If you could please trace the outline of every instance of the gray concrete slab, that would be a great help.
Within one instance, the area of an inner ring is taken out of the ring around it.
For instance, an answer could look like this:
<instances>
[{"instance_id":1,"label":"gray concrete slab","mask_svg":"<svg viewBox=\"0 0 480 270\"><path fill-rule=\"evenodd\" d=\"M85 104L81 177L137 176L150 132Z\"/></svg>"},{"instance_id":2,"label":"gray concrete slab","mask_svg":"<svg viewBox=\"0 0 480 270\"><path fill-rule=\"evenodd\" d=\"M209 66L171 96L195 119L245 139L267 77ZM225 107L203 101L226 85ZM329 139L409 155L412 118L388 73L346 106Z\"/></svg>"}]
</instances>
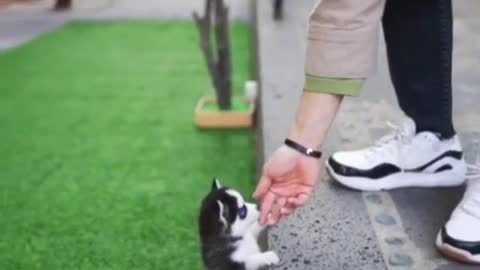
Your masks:
<instances>
[{"instance_id":1,"label":"gray concrete slab","mask_svg":"<svg viewBox=\"0 0 480 270\"><path fill-rule=\"evenodd\" d=\"M0 16L0 50L10 49L30 41L38 36L47 32L52 31L62 26L66 23L66 20L59 18L53 18L49 16L34 16L20 19Z\"/></svg>"},{"instance_id":2,"label":"gray concrete slab","mask_svg":"<svg viewBox=\"0 0 480 270\"><path fill-rule=\"evenodd\" d=\"M277 269L385 269L382 256L364 204L360 193L351 192L323 181L309 205L296 214L270 230L269 239L270 246L277 251L282 259L282 265ZM261 89L261 103L260 120L262 124L264 156L268 156L279 145L286 134L293 117L302 84L305 33L309 11L314 1L286 1L285 18L279 22L272 22L270 1L257 1L258 6L257 23Z\"/></svg>"},{"instance_id":3,"label":"gray concrete slab","mask_svg":"<svg viewBox=\"0 0 480 270\"><path fill-rule=\"evenodd\" d=\"M73 10L65 12L61 15L57 14L52 14L51 9L55 0L41 0L33 4L25 5L16 5L4 10L0 10L0 16L28 16L37 15L66 16L72 19L91 20L118 20L123 19L146 20L191 20L193 10L202 11L204 1L196 0L177 0L173 1L169 0L74 0ZM239 0L224 0L230 9L230 15L233 21L249 21L251 12L251 1Z\"/></svg>"},{"instance_id":4,"label":"gray concrete slab","mask_svg":"<svg viewBox=\"0 0 480 270\"><path fill-rule=\"evenodd\" d=\"M355 192L338 187L324 175L323 180L308 206L300 210L297 215L286 220L269 231L269 244L281 255L283 264L277 269L446 269L457 270L474 268L449 262L442 258L434 248L433 239L462 195L462 188L429 190L409 189L373 194ZM257 27L260 69L261 103L259 118L261 125L262 154L267 157L280 144L287 133L294 114L303 80L303 64L305 49L305 35L307 15L314 1L308 0L286 1L285 21L275 22L271 21L271 8L268 1L258 1ZM480 93L477 89L480 81L478 75L480 50L477 45L480 37L480 21L476 12L480 9L480 4L474 0L455 1L455 49L454 72L455 96L454 107L456 125L466 149L468 161L477 155L480 138L479 121L480 111L476 108ZM326 153L341 149L355 149L370 144L376 138L387 131L385 122L398 120L401 114L397 106L386 63L385 48L381 39L378 72L368 80L361 98L346 98L330 135ZM380 225L379 221L394 221L390 229ZM401 239L402 245L392 245L391 236ZM411 267L394 267L398 262L407 264L412 261Z\"/></svg>"},{"instance_id":5,"label":"gray concrete slab","mask_svg":"<svg viewBox=\"0 0 480 270\"><path fill-rule=\"evenodd\" d=\"M174 1L168 0L138 0L134 1L128 0L111 0L111 8L105 8L99 12L91 15L86 12L79 16L81 18L99 19L120 18L146 18L168 20L191 20L193 11L203 11L204 1L193 0L178 0ZM250 20L250 1L234 0L226 0L225 2L229 7L231 19L235 21L246 21Z\"/></svg>"}]
</instances>

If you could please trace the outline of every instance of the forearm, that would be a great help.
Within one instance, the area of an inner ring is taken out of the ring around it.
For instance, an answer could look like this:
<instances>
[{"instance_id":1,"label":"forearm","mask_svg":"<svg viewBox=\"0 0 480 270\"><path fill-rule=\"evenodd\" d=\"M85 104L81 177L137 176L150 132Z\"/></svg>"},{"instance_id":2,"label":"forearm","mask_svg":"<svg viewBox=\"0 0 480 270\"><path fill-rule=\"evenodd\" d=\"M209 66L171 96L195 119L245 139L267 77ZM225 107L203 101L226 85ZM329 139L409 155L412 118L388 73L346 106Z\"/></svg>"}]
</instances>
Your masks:
<instances>
[{"instance_id":1,"label":"forearm","mask_svg":"<svg viewBox=\"0 0 480 270\"><path fill-rule=\"evenodd\" d=\"M342 100L343 96L339 95L324 93L320 93L304 91L302 95L295 120L289 134L289 138L304 145L312 148L316 148L322 145L335 118Z\"/></svg>"}]
</instances>

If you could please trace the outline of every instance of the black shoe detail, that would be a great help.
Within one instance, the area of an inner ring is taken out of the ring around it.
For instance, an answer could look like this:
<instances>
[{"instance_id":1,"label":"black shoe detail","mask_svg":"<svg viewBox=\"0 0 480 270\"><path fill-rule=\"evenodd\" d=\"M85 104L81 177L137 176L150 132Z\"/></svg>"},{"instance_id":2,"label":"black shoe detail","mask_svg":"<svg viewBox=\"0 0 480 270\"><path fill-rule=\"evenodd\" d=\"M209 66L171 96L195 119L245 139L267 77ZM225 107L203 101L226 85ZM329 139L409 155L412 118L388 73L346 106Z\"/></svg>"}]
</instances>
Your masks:
<instances>
[{"instance_id":1,"label":"black shoe detail","mask_svg":"<svg viewBox=\"0 0 480 270\"><path fill-rule=\"evenodd\" d=\"M423 171L436 162L444 158L449 157L459 160L461 160L463 155L464 154L460 151L448 151L429 162L424 165L414 169L409 169L405 171L410 172L421 172Z\"/></svg>"},{"instance_id":2,"label":"black shoe detail","mask_svg":"<svg viewBox=\"0 0 480 270\"><path fill-rule=\"evenodd\" d=\"M446 228L444 227L441 232L442 243L447 244L456 248L466 251L475 256L480 254L480 241L478 242L470 242L458 240L451 237L450 237L446 231Z\"/></svg>"},{"instance_id":3,"label":"black shoe detail","mask_svg":"<svg viewBox=\"0 0 480 270\"><path fill-rule=\"evenodd\" d=\"M451 170L452 168L453 167L449 164L447 164L442 166L436 170L435 169L435 173L443 172L444 171Z\"/></svg>"},{"instance_id":4,"label":"black shoe detail","mask_svg":"<svg viewBox=\"0 0 480 270\"><path fill-rule=\"evenodd\" d=\"M377 179L382 178L391 174L397 173L401 171L401 169L394 165L385 163L377 166L371 169L364 170L351 167L341 164L336 161L331 157L328 162L331 167L335 173L343 176L352 177L364 177L373 179Z\"/></svg>"},{"instance_id":5,"label":"black shoe detail","mask_svg":"<svg viewBox=\"0 0 480 270\"><path fill-rule=\"evenodd\" d=\"M400 172L401 170L398 166L388 163L383 163L376 166L370 169L360 169L352 167L342 164L338 162L332 157L327 161L331 167L336 174L349 177L363 177L373 179L377 179L385 177L392 174ZM458 151L447 151L441 155L424 165L414 169L404 170L407 172L421 172L423 171L436 162L442 159L447 157L451 157L460 160L463 156L462 152ZM447 164L448 168L444 166L440 167L436 172L442 171L453 168Z\"/></svg>"}]
</instances>

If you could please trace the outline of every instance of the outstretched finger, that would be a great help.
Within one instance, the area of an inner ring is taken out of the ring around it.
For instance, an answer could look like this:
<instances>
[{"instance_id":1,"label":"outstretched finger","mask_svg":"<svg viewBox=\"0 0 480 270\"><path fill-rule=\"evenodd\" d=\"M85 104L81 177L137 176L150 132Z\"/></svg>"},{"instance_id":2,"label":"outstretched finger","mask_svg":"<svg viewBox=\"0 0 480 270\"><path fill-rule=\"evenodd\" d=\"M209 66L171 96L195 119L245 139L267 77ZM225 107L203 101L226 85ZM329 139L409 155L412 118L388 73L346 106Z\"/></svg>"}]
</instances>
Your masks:
<instances>
[{"instance_id":1,"label":"outstretched finger","mask_svg":"<svg viewBox=\"0 0 480 270\"><path fill-rule=\"evenodd\" d=\"M268 224L271 225L278 223L281 217L281 209L286 205L287 199L283 197L279 197L274 204L271 211L271 215L269 219L268 220Z\"/></svg>"},{"instance_id":2,"label":"outstretched finger","mask_svg":"<svg viewBox=\"0 0 480 270\"><path fill-rule=\"evenodd\" d=\"M262 199L268 191L271 185L271 179L268 177L264 175L263 174L253 195L254 198L258 199Z\"/></svg>"},{"instance_id":3,"label":"outstretched finger","mask_svg":"<svg viewBox=\"0 0 480 270\"><path fill-rule=\"evenodd\" d=\"M288 205L284 207L282 207L280 212L282 216L288 216L292 214L293 214L293 213L295 209L290 207Z\"/></svg>"},{"instance_id":4,"label":"outstretched finger","mask_svg":"<svg viewBox=\"0 0 480 270\"><path fill-rule=\"evenodd\" d=\"M275 194L271 192L267 192L267 193L264 197L261 203L260 223L260 224L265 225L267 224L267 221L270 215L270 212L273 205L275 201L276 197L276 195Z\"/></svg>"},{"instance_id":5,"label":"outstretched finger","mask_svg":"<svg viewBox=\"0 0 480 270\"><path fill-rule=\"evenodd\" d=\"M309 194L302 193L295 197L292 197L288 199L288 203L297 208L302 206L306 204L309 198Z\"/></svg>"}]
</instances>

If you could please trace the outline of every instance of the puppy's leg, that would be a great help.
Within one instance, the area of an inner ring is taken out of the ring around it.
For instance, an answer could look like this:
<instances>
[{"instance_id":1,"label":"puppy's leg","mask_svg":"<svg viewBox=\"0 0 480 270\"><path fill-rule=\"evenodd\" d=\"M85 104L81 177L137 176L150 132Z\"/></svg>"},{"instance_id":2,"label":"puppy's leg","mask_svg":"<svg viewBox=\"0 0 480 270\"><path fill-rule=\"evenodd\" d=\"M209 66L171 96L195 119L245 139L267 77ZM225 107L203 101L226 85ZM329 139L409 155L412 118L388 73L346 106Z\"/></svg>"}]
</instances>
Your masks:
<instances>
[{"instance_id":1,"label":"puppy's leg","mask_svg":"<svg viewBox=\"0 0 480 270\"><path fill-rule=\"evenodd\" d=\"M257 270L262 267L267 266L278 264L280 260L276 253L272 251L269 251L265 252L251 255L246 258L245 265L247 270Z\"/></svg>"},{"instance_id":2,"label":"puppy's leg","mask_svg":"<svg viewBox=\"0 0 480 270\"><path fill-rule=\"evenodd\" d=\"M250 228L251 233L253 234L255 238L258 238L259 234L267 227L260 224L257 222L256 222L252 224Z\"/></svg>"}]
</instances>

